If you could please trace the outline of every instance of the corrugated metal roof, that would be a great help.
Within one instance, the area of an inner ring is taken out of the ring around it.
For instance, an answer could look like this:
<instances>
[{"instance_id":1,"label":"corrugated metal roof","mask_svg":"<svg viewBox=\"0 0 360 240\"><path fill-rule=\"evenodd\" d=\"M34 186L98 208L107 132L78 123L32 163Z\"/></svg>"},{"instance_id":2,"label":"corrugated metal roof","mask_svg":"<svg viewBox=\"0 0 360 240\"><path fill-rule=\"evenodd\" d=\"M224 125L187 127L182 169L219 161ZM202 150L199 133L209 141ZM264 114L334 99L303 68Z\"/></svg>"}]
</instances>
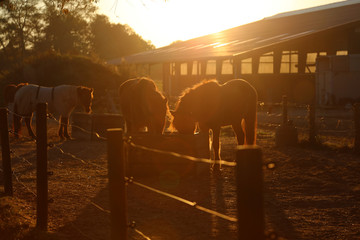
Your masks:
<instances>
[{"instance_id":1,"label":"corrugated metal roof","mask_svg":"<svg viewBox=\"0 0 360 240\"><path fill-rule=\"evenodd\" d=\"M314 8L279 14L268 18L219 32L177 43L164 47L109 61L110 64L119 64L124 60L130 63L150 63L173 62L184 62L192 60L197 60L222 57L224 58L233 56L283 42L289 41L336 27L360 21L360 0L354 0L324 6Z\"/></svg>"}]
</instances>

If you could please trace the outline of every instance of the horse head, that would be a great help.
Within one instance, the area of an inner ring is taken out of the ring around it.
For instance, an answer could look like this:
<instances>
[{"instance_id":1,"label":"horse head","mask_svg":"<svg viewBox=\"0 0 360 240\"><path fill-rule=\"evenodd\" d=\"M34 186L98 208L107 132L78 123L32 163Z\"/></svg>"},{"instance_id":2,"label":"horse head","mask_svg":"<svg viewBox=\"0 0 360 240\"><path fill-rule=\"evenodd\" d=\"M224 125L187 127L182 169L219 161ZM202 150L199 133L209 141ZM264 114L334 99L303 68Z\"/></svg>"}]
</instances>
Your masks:
<instances>
[{"instance_id":1,"label":"horse head","mask_svg":"<svg viewBox=\"0 0 360 240\"><path fill-rule=\"evenodd\" d=\"M195 127L196 121L193 116L191 112L186 112L182 111L179 109L176 110L171 112L172 116L173 116L172 125L179 133L184 134L193 134L195 130Z\"/></svg>"},{"instance_id":2,"label":"horse head","mask_svg":"<svg viewBox=\"0 0 360 240\"><path fill-rule=\"evenodd\" d=\"M93 96L93 88L83 87L84 86L79 86L77 89L78 98L80 102L81 105L83 106L86 113L91 113L91 108Z\"/></svg>"},{"instance_id":3,"label":"horse head","mask_svg":"<svg viewBox=\"0 0 360 240\"><path fill-rule=\"evenodd\" d=\"M154 102L158 102L154 105L149 105L151 115L150 118L151 123L148 130L156 134L162 134L165 128L166 118L169 114L168 115L169 111L167 98L163 97L159 94L156 101Z\"/></svg>"}]
</instances>

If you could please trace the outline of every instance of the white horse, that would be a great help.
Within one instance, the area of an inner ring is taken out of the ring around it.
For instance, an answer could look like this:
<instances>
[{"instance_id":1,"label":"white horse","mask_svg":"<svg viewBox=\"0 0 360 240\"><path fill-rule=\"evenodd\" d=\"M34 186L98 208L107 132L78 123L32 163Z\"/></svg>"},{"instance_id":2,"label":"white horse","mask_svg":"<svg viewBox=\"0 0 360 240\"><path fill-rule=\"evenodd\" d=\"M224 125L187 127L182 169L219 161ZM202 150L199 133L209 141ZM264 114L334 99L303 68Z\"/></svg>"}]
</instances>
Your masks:
<instances>
[{"instance_id":1,"label":"white horse","mask_svg":"<svg viewBox=\"0 0 360 240\"><path fill-rule=\"evenodd\" d=\"M62 85L55 87L45 87L32 84L22 86L22 87L16 91L14 98L14 128L15 136L18 137L19 130L21 129L21 119L23 116L26 124L29 135L33 138L37 138L36 137L31 127L31 121L33 113L36 109L36 105L39 103L48 103L48 111L52 113L56 113L60 115L60 124L58 133L61 138L70 138L68 131L68 121L71 113L77 105L83 105L85 112L90 113L93 96L93 90L94 89L82 86Z\"/></svg>"}]
</instances>

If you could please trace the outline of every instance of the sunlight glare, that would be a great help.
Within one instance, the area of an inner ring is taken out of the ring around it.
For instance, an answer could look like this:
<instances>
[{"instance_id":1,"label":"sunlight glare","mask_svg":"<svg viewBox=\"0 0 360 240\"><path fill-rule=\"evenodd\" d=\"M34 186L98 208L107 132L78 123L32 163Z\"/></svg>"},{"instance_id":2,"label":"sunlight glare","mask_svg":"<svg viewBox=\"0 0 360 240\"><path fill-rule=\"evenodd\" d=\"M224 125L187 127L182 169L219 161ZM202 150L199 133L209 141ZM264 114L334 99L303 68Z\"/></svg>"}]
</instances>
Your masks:
<instances>
[{"instance_id":1,"label":"sunlight glare","mask_svg":"<svg viewBox=\"0 0 360 240\"><path fill-rule=\"evenodd\" d=\"M114 5L114 0L104 0L100 2L101 12L109 16L111 22L125 24L127 24L146 40L151 40L156 47L164 46L178 40L185 40L217 32L259 20L283 12L339 1L340 0L320 0L316 1L310 0L296 0L292 1L284 0L275 0L271 1L265 0L194 0L116 0L118 4Z\"/></svg>"}]
</instances>

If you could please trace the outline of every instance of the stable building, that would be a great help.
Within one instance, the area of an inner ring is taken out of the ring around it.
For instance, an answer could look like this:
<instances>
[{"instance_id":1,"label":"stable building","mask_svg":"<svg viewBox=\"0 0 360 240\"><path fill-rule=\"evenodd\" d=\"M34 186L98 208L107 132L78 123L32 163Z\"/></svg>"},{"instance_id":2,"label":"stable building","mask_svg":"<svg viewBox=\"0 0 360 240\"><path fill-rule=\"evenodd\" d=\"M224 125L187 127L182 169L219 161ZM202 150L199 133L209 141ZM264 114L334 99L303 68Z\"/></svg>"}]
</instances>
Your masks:
<instances>
[{"instance_id":1,"label":"stable building","mask_svg":"<svg viewBox=\"0 0 360 240\"><path fill-rule=\"evenodd\" d=\"M186 88L202 80L216 78L220 83L231 79L240 78L247 80L258 90L259 100L267 102L279 102L285 93L290 101L301 103L309 103L314 101L314 97L317 93L316 86L316 62L319 56L330 56L360 54L360 0L351 0L302 10L283 13L254 22L212 34L172 44L168 46L112 60L107 63L118 65L124 62L134 65L139 70L145 70L145 74L153 78L152 74L160 69L161 75L154 78L161 81L164 93L168 96L178 96Z\"/></svg>"}]
</instances>

